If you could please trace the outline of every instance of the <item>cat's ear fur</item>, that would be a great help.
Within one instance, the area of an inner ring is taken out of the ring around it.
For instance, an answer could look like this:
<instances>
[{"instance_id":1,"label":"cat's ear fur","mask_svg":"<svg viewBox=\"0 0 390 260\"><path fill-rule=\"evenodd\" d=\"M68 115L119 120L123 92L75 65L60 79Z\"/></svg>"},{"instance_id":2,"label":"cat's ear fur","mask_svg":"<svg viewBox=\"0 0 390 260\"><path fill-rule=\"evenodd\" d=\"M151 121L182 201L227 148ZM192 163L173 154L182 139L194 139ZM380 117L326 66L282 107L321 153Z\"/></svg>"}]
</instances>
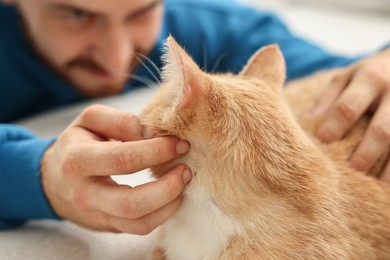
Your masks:
<instances>
[{"instance_id":1,"label":"cat's ear fur","mask_svg":"<svg viewBox=\"0 0 390 260\"><path fill-rule=\"evenodd\" d=\"M272 44L264 47L257 51L249 60L247 64L239 74L245 76L257 77L265 81L270 84L280 87L283 86L286 76L286 68L284 59L282 54L279 48L276 44Z\"/></svg>"},{"instance_id":2,"label":"cat's ear fur","mask_svg":"<svg viewBox=\"0 0 390 260\"><path fill-rule=\"evenodd\" d=\"M198 100L202 94L202 90L204 83L204 75L198 66L182 47L176 42L172 36L169 36L165 44L166 49L163 58L165 65L163 68L162 77L163 81L166 82L174 80L175 82L180 88L176 89L178 92L176 96L178 97L177 102L177 108L183 108L190 105Z\"/></svg>"}]
</instances>

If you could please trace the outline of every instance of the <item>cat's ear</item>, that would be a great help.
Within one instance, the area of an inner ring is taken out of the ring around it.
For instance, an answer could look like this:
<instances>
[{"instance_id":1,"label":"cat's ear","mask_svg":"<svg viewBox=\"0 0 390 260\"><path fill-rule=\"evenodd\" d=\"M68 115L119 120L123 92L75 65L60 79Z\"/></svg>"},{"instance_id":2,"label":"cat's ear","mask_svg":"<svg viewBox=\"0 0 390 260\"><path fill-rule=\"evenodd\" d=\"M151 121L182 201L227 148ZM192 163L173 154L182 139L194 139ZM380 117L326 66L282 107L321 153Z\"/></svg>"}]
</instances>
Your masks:
<instances>
[{"instance_id":1,"label":"cat's ear","mask_svg":"<svg viewBox=\"0 0 390 260\"><path fill-rule=\"evenodd\" d=\"M285 80L286 74L286 68L284 59L279 47L275 44L264 47L257 51L249 60L247 64L241 72L240 75L256 77L260 78L269 83L275 85L279 87L283 86Z\"/></svg>"},{"instance_id":2,"label":"cat's ear","mask_svg":"<svg viewBox=\"0 0 390 260\"><path fill-rule=\"evenodd\" d=\"M162 77L163 81L166 82L174 80L178 86L181 86L176 90L180 92L177 94L178 99L177 102L177 107L182 108L191 105L199 100L204 83L204 74L193 60L180 45L176 42L172 36L169 36L166 42L166 51L163 60L166 64L163 68Z\"/></svg>"}]
</instances>

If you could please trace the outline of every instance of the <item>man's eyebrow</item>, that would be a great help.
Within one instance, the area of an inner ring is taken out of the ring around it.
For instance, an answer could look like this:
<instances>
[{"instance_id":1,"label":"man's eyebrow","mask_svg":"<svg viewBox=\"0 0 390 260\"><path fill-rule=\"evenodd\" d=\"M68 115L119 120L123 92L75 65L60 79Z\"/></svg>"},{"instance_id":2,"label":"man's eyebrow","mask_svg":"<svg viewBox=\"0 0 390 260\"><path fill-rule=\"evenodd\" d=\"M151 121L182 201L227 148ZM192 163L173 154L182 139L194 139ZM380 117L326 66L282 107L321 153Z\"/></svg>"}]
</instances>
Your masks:
<instances>
[{"instance_id":1,"label":"man's eyebrow","mask_svg":"<svg viewBox=\"0 0 390 260\"><path fill-rule=\"evenodd\" d=\"M87 13L88 14L96 16L104 16L106 15L98 11L88 9L84 7L78 6L74 4L62 3L52 3L50 4L49 4L48 8L54 10L76 10ZM156 0L142 7L137 10L135 10L126 16L126 19L130 19L134 17L142 14L152 9L163 2L163 0Z\"/></svg>"},{"instance_id":2,"label":"man's eyebrow","mask_svg":"<svg viewBox=\"0 0 390 260\"><path fill-rule=\"evenodd\" d=\"M137 16L147 12L163 2L163 0L156 0L154 1L143 7L142 7L128 15L127 14L127 19L130 19Z\"/></svg>"},{"instance_id":3,"label":"man's eyebrow","mask_svg":"<svg viewBox=\"0 0 390 260\"><path fill-rule=\"evenodd\" d=\"M99 16L104 14L91 10L86 9L88 8L78 6L73 4L59 3L52 3L48 5L48 9L55 10L60 10L58 11L65 10L75 10L83 12L88 14L95 15Z\"/></svg>"}]
</instances>

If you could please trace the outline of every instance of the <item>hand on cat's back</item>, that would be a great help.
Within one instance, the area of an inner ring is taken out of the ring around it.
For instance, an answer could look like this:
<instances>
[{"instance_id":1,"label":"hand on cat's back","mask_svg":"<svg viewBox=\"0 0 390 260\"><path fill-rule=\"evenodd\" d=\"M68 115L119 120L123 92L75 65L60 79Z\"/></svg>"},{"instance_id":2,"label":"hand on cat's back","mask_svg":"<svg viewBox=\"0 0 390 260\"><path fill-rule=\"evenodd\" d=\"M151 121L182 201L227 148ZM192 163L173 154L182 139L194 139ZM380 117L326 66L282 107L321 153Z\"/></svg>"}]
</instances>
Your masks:
<instances>
[{"instance_id":1,"label":"hand on cat's back","mask_svg":"<svg viewBox=\"0 0 390 260\"><path fill-rule=\"evenodd\" d=\"M333 77L318 103L313 114L325 114L325 119L316 131L316 135L324 142L330 142L342 138L359 118L368 111L372 114L371 120L362 140L350 159L351 165L355 168L362 171L368 171L378 159L383 152L387 150L390 144L390 47L373 56L364 59L343 69L338 74ZM390 160L384 168L380 178L390 184Z\"/></svg>"},{"instance_id":2,"label":"hand on cat's back","mask_svg":"<svg viewBox=\"0 0 390 260\"><path fill-rule=\"evenodd\" d=\"M133 188L125 185L119 185L111 179L109 175L128 174L173 160L186 153L189 149L189 143L172 136L147 139L143 137L143 128L139 125L137 116L100 105L94 105L84 110L70 125L44 154L41 165L41 170L43 189L53 209L59 216L82 226L96 230L116 232L124 232L142 235L149 233L177 211L182 201L182 191L191 178L191 172L183 165L178 165L170 170L158 180L142 185Z\"/></svg>"}]
</instances>

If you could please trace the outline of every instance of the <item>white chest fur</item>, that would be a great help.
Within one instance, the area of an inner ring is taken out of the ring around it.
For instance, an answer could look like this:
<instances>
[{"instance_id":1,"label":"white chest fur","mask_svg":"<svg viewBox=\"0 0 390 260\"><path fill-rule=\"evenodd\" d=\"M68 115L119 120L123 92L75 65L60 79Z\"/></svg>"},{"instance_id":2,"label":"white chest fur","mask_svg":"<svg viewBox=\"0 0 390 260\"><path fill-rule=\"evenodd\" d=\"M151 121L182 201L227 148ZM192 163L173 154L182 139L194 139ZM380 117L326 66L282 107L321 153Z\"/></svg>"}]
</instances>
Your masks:
<instances>
[{"instance_id":1,"label":"white chest fur","mask_svg":"<svg viewBox=\"0 0 390 260\"><path fill-rule=\"evenodd\" d=\"M167 259L172 260L200 260L217 259L220 254L223 250L228 242L230 236L238 232L239 228L236 224L213 203L209 194L200 187L191 186L186 190L186 199L181 208L172 219L166 222L162 228L164 233L163 240L161 244L166 253Z\"/></svg>"}]
</instances>

